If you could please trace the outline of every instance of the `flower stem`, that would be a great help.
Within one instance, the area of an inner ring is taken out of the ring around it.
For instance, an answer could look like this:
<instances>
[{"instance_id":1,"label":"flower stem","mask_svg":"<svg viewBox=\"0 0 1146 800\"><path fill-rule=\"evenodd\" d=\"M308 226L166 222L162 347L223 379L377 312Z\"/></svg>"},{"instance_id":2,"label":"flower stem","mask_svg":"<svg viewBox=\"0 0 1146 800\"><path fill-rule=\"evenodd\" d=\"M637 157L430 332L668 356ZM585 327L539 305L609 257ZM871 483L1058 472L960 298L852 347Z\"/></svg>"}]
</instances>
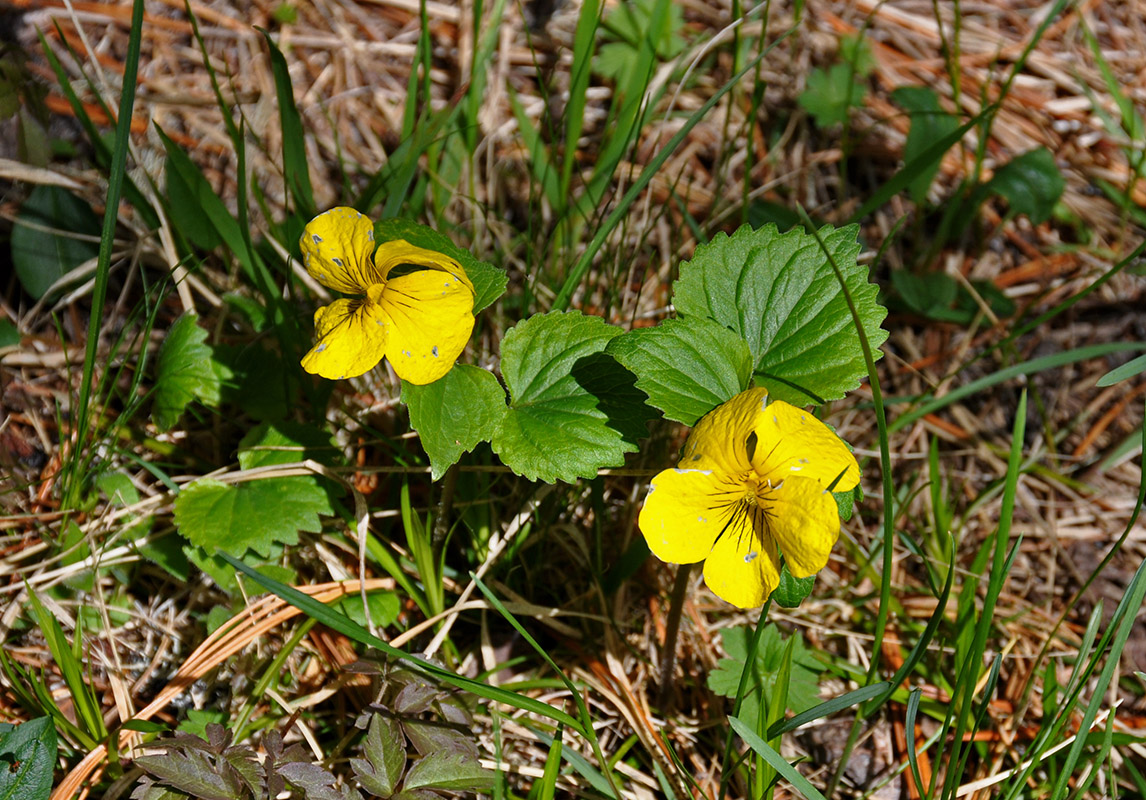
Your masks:
<instances>
[{"instance_id":1,"label":"flower stem","mask_svg":"<svg viewBox=\"0 0 1146 800\"><path fill-rule=\"evenodd\" d=\"M693 564L680 564L678 568L672 592L668 617L666 621L665 640L660 662L658 703L663 710L668 707L671 699L670 690L672 675L675 665L676 643L683 607Z\"/></svg>"}]
</instances>

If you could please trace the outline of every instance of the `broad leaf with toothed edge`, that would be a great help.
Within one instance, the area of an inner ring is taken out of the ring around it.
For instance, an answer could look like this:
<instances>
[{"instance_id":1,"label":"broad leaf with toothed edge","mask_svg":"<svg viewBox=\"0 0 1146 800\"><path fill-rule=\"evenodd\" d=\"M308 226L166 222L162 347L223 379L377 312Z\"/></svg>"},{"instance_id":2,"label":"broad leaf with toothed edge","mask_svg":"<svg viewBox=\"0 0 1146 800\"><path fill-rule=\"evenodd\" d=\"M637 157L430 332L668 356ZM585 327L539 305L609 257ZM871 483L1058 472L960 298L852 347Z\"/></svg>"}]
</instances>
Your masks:
<instances>
[{"instance_id":1,"label":"broad leaf with toothed edge","mask_svg":"<svg viewBox=\"0 0 1146 800\"><path fill-rule=\"evenodd\" d=\"M493 449L510 469L531 479L549 482L594 477L599 468L622 465L625 453L636 449L632 420L612 419L608 409L613 403L607 393L626 389L621 381L608 381L606 386L595 386L583 376L585 365L598 362L608 342L621 333L620 329L578 312L554 312L532 316L506 333L502 346L502 374L512 400L492 440Z\"/></svg>"},{"instance_id":2,"label":"broad leaf with toothed edge","mask_svg":"<svg viewBox=\"0 0 1146 800\"><path fill-rule=\"evenodd\" d=\"M836 229L826 225L815 236L798 228L781 235L773 224L756 230L744 225L731 236L722 234L697 248L692 260L681 265L679 278L674 285L674 304L681 315L706 317L739 334L747 343L752 354L757 385L765 386L772 397L798 405L837 399L858 386L866 371L863 353L848 304L832 265L841 272L875 358L888 334L879 326L887 312L877 301L877 286L868 282L868 270L856 262L861 248L857 241L858 225Z\"/></svg>"}]
</instances>

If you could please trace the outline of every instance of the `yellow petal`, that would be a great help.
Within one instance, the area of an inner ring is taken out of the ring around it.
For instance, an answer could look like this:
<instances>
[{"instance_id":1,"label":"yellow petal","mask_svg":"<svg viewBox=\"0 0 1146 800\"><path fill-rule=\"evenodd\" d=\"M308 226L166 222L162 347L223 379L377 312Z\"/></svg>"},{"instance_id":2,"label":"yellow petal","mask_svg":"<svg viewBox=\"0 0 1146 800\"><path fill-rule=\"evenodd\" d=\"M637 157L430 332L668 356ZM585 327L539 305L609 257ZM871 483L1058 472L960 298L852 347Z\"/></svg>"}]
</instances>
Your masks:
<instances>
[{"instance_id":1,"label":"yellow petal","mask_svg":"<svg viewBox=\"0 0 1146 800\"><path fill-rule=\"evenodd\" d=\"M380 275L385 279L393 268L400 265L416 265L432 269L445 271L457 277L462 284L469 288L472 296L474 288L464 269L456 260L440 252L419 247L401 239L381 243L375 255L375 264Z\"/></svg>"},{"instance_id":2,"label":"yellow petal","mask_svg":"<svg viewBox=\"0 0 1146 800\"><path fill-rule=\"evenodd\" d=\"M780 484L788 475L795 474L818 481L824 488L841 476L833 491L848 491L858 484L860 476L858 462L837 435L810 413L782 401L774 401L768 405L756 426L758 440L753 464L761 478Z\"/></svg>"},{"instance_id":3,"label":"yellow petal","mask_svg":"<svg viewBox=\"0 0 1146 800\"><path fill-rule=\"evenodd\" d=\"M377 306L368 301L341 299L315 312L315 345L302 360L302 366L309 373L333 380L358 376L372 369L383 358L387 339L386 327L377 313Z\"/></svg>"},{"instance_id":4,"label":"yellow petal","mask_svg":"<svg viewBox=\"0 0 1146 800\"><path fill-rule=\"evenodd\" d=\"M779 560L774 541L764 534L764 516L759 509L752 507L753 514L743 511L735 516L732 522L719 538L705 562L704 577L706 584L718 597L740 608L761 607L779 583Z\"/></svg>"},{"instance_id":5,"label":"yellow petal","mask_svg":"<svg viewBox=\"0 0 1146 800\"><path fill-rule=\"evenodd\" d=\"M427 384L437 380L448 372L464 349L473 327L473 292L468 284L452 272L433 270L422 270L388 280L379 298L379 305L389 327L389 340L386 347L386 355L398 376L412 384Z\"/></svg>"},{"instance_id":6,"label":"yellow petal","mask_svg":"<svg viewBox=\"0 0 1146 800\"><path fill-rule=\"evenodd\" d=\"M310 275L327 287L348 294L364 294L370 285L381 282L382 277L375 268L371 257L374 250L373 223L352 207L336 207L312 219L306 226L300 240L300 244L304 265Z\"/></svg>"},{"instance_id":7,"label":"yellow petal","mask_svg":"<svg viewBox=\"0 0 1146 800\"><path fill-rule=\"evenodd\" d=\"M749 439L755 432L758 421L762 417L767 397L766 389L758 387L740 393L711 411L700 420L690 434L683 450L679 466L685 468L714 469L729 475L737 475L747 472L751 466L749 451Z\"/></svg>"},{"instance_id":8,"label":"yellow petal","mask_svg":"<svg viewBox=\"0 0 1146 800\"><path fill-rule=\"evenodd\" d=\"M640 513L638 524L652 552L662 561L679 564L694 563L707 557L714 543L728 523L744 494L744 487L716 472L705 470L672 469L661 472L651 481L649 491Z\"/></svg>"},{"instance_id":9,"label":"yellow petal","mask_svg":"<svg viewBox=\"0 0 1146 800\"><path fill-rule=\"evenodd\" d=\"M818 481L798 476L784 478L783 484L768 494L765 503L768 513L768 531L778 544L792 574L801 578L817 573L826 565L832 548L838 538L840 527L838 507L831 495Z\"/></svg>"}]
</instances>

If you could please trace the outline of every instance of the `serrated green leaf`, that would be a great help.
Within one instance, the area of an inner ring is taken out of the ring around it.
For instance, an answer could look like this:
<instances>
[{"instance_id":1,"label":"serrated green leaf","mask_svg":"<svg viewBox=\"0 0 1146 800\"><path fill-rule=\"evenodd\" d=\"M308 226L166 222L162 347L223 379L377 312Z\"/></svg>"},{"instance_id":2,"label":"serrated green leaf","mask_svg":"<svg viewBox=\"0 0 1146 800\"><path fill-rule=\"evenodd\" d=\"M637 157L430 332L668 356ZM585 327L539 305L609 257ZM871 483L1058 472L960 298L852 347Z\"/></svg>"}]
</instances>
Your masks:
<instances>
[{"instance_id":1,"label":"serrated green leaf","mask_svg":"<svg viewBox=\"0 0 1146 800\"><path fill-rule=\"evenodd\" d=\"M816 578L815 574L802 578L796 578L790 572L785 563L781 570L780 580L777 589L773 592L772 599L780 606L784 608L797 608L812 591Z\"/></svg>"},{"instance_id":2,"label":"serrated green leaf","mask_svg":"<svg viewBox=\"0 0 1146 800\"><path fill-rule=\"evenodd\" d=\"M483 768L477 758L468 753L452 750L443 750L426 755L411 767L403 783L404 791L420 789L434 789L481 792L492 789L496 773Z\"/></svg>"},{"instance_id":3,"label":"serrated green leaf","mask_svg":"<svg viewBox=\"0 0 1146 800\"><path fill-rule=\"evenodd\" d=\"M353 788L344 784L337 784L333 774L317 764L306 762L289 762L278 766L278 773L293 786L301 791L306 800L361 800L361 795Z\"/></svg>"},{"instance_id":4,"label":"serrated green leaf","mask_svg":"<svg viewBox=\"0 0 1146 800\"><path fill-rule=\"evenodd\" d=\"M776 676L783 658L786 640L774 624L768 624L762 633L745 696L746 700L741 707L741 716L755 729L758 717L760 692L766 698L772 696ZM787 703L790 710L799 713L818 704L818 675L823 670L797 630L790 635L798 638L793 646ZM750 634L746 627L725 629L721 634L723 647L727 654L709 674L707 683L712 692L734 699L738 690L741 674L747 659Z\"/></svg>"},{"instance_id":5,"label":"serrated green leaf","mask_svg":"<svg viewBox=\"0 0 1146 800\"><path fill-rule=\"evenodd\" d=\"M59 186L39 185L28 196L17 215L11 234L11 253L12 263L20 283L29 294L38 299L44 296L55 282L69 272L98 254L98 242L83 237L100 237L101 224L88 204Z\"/></svg>"},{"instance_id":6,"label":"serrated green leaf","mask_svg":"<svg viewBox=\"0 0 1146 800\"><path fill-rule=\"evenodd\" d=\"M317 476L295 476L258 478L235 484L226 484L210 478L201 478L185 487L175 501L175 521L180 533L193 544L203 548L210 555L221 549L241 556L248 548L268 558L274 544L296 544L298 531L319 532L322 527L319 516L334 513L327 490ZM258 425L240 443L239 462L244 470L311 459L329 463L337 451L326 433L312 426L288 422Z\"/></svg>"},{"instance_id":7,"label":"serrated green leaf","mask_svg":"<svg viewBox=\"0 0 1146 800\"><path fill-rule=\"evenodd\" d=\"M510 407L491 440L495 451L510 469L533 480L554 481L593 477L600 467L622 465L625 452L635 449L611 423L600 402L574 375L577 364L602 352L610 340L622 332L597 317L588 317L576 312L554 312L532 316L506 333L502 345L502 374L511 396Z\"/></svg>"},{"instance_id":8,"label":"serrated green leaf","mask_svg":"<svg viewBox=\"0 0 1146 800\"><path fill-rule=\"evenodd\" d=\"M249 481L236 485L229 485L210 478L198 479L184 488L175 502L175 521L181 535L210 554L220 550L240 554L248 548L266 557L274 543L293 545L298 543L298 531L319 532L323 528L318 515L333 513L324 490L307 477L277 477Z\"/></svg>"},{"instance_id":9,"label":"serrated green leaf","mask_svg":"<svg viewBox=\"0 0 1146 800\"><path fill-rule=\"evenodd\" d=\"M411 426L418 432L425 450L430 459L433 480L438 480L452 464L456 463L462 454L471 450L480 442L488 440L507 411L505 392L493 374L476 366L457 365L438 381L421 386L402 381L402 399L409 408Z\"/></svg>"},{"instance_id":10,"label":"serrated green leaf","mask_svg":"<svg viewBox=\"0 0 1146 800\"><path fill-rule=\"evenodd\" d=\"M474 286L475 292L473 311L476 314L491 304L504 293L508 279L505 271L487 262L479 260L470 252L457 246L445 235L433 229L402 218L388 218L375 222L375 240L379 243L400 239L420 247L443 253L455 259L463 267Z\"/></svg>"},{"instance_id":11,"label":"serrated green leaf","mask_svg":"<svg viewBox=\"0 0 1146 800\"><path fill-rule=\"evenodd\" d=\"M160 349L157 361L156 385L152 398L152 418L158 428L165 431L173 427L178 421L188 403L196 398L208 406L217 405L220 399L221 379L212 357L212 349L204 343L208 333L197 325L197 314L185 313L172 325Z\"/></svg>"},{"instance_id":12,"label":"serrated green leaf","mask_svg":"<svg viewBox=\"0 0 1146 800\"><path fill-rule=\"evenodd\" d=\"M755 230L744 225L730 237L722 234L697 248L692 260L681 265L679 278L674 285L674 303L679 313L708 318L737 333L747 342L753 357L757 384L765 386L773 397L798 405L840 398L858 386L867 369L849 309L832 267L833 261L842 273L875 356L888 334L879 326L887 312L877 301L877 287L867 281L867 268L858 264L857 225L836 229L826 225L817 233L831 260L815 237L798 228L781 235L774 225Z\"/></svg>"},{"instance_id":13,"label":"serrated green leaf","mask_svg":"<svg viewBox=\"0 0 1146 800\"><path fill-rule=\"evenodd\" d=\"M934 144L949 135L959 127L959 118L944 111L939 102L937 93L926 87L900 87L893 91L892 100L909 112L911 120L903 156L904 162L909 164ZM910 194L917 204L923 203L936 174L940 168L944 153L937 153L929 164L921 164L918 173L909 185Z\"/></svg>"},{"instance_id":14,"label":"serrated green leaf","mask_svg":"<svg viewBox=\"0 0 1146 800\"><path fill-rule=\"evenodd\" d=\"M50 796L57 751L57 735L51 717L45 716L22 723L0 733L0 798L19 798L23 800L45 800Z\"/></svg>"},{"instance_id":15,"label":"serrated green leaf","mask_svg":"<svg viewBox=\"0 0 1146 800\"><path fill-rule=\"evenodd\" d=\"M1027 215L1033 224L1040 224L1049 218L1065 187L1065 182L1050 151L1041 147L1022 154L998 169L986 187L1004 197L1008 202L1013 213Z\"/></svg>"},{"instance_id":16,"label":"serrated green leaf","mask_svg":"<svg viewBox=\"0 0 1146 800\"><path fill-rule=\"evenodd\" d=\"M741 336L702 316L667 320L654 327L633 330L611 340L605 351L637 376L636 386L648 396L650 404L662 411L666 417L691 426L702 416L748 387L753 368L753 359L748 345Z\"/></svg>"},{"instance_id":17,"label":"serrated green leaf","mask_svg":"<svg viewBox=\"0 0 1146 800\"><path fill-rule=\"evenodd\" d=\"M815 68L808 74L806 88L798 97L798 104L811 114L819 127L827 127L845 122L850 108L861 105L867 88L849 64L835 64L826 71L821 68Z\"/></svg>"},{"instance_id":18,"label":"serrated green leaf","mask_svg":"<svg viewBox=\"0 0 1146 800\"><path fill-rule=\"evenodd\" d=\"M406 747L399 725L395 720L375 713L371 719L364 747L365 759L351 758L350 763L355 775L365 790L374 795L384 798L390 797L402 776L406 763Z\"/></svg>"},{"instance_id":19,"label":"serrated green leaf","mask_svg":"<svg viewBox=\"0 0 1146 800\"><path fill-rule=\"evenodd\" d=\"M240 800L243 794L237 775L218 772L204 752L189 749L180 751L173 749L163 755L142 756L135 759L135 764L150 774L160 779L163 784L193 797L205 800Z\"/></svg>"}]
</instances>

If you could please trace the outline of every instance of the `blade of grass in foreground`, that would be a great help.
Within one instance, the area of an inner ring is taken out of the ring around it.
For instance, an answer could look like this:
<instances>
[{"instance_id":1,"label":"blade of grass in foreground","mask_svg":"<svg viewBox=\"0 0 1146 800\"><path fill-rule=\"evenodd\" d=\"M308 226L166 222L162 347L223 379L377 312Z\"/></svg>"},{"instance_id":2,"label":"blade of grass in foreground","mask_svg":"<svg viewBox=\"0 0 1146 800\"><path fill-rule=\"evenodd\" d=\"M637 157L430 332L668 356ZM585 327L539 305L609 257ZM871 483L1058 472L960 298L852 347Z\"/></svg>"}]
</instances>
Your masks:
<instances>
[{"instance_id":1,"label":"blade of grass in foreground","mask_svg":"<svg viewBox=\"0 0 1146 800\"><path fill-rule=\"evenodd\" d=\"M565 685L576 705L583 724L583 729L605 773L609 791L605 793L617 798L621 796L608 762L600 748L592 723L592 718L581 692L564 673L557 664L501 602L486 586L475 573L471 573L471 579L496 611L503 616L517 632L554 670Z\"/></svg>"},{"instance_id":2,"label":"blade of grass in foreground","mask_svg":"<svg viewBox=\"0 0 1146 800\"><path fill-rule=\"evenodd\" d=\"M294 588L267 577L228 553L220 552L219 556L236 569L264 588L319 622L347 636L358 643L377 649L387 655L411 664L427 673L429 677L492 701L503 703L548 718L573 730L588 738L581 722L565 712L534 699L458 675L437 665L399 649L372 635L362 626Z\"/></svg>"},{"instance_id":3,"label":"blade of grass in foreground","mask_svg":"<svg viewBox=\"0 0 1146 800\"><path fill-rule=\"evenodd\" d=\"M144 5L143 0L134 0L127 53L124 61L123 86L116 127L116 133L108 179L106 203L91 304L91 310L77 412L76 437L63 487L64 500L63 508L68 511L77 505L82 488L78 483L79 469L85 454L90 422L90 397L107 293L111 254L118 217L119 205L124 180L140 56Z\"/></svg>"},{"instance_id":4,"label":"blade of grass in foreground","mask_svg":"<svg viewBox=\"0 0 1146 800\"><path fill-rule=\"evenodd\" d=\"M751 730L748 726L735 716L729 716L728 720L731 726L752 750L762 757L801 795L809 800L825 800L824 796L805 778L777 752Z\"/></svg>"},{"instance_id":5,"label":"blade of grass in foreground","mask_svg":"<svg viewBox=\"0 0 1146 800\"><path fill-rule=\"evenodd\" d=\"M991 567L981 608L978 614L972 613L962 618L967 622L975 621L973 638L962 663L958 665L958 679L952 697L953 714L949 714L944 724L945 730L949 730L954 717L954 734L951 740L951 753L946 763L959 764L965 760L974 743L964 741L964 734L972 720L976 688L981 671L988 638L995 624L994 611L999 596L1006 581L1011 561L1018 550L1018 543L1007 554L1022 458L1026 418L1027 396L1025 389L1020 395L1012 431L1012 442L998 523L994 537ZM958 786L960 773L956 772L945 779L943 798L952 798ZM941 737L935 761L940 764L943 745ZM932 776L933 783L938 776L938 769Z\"/></svg>"}]
</instances>

